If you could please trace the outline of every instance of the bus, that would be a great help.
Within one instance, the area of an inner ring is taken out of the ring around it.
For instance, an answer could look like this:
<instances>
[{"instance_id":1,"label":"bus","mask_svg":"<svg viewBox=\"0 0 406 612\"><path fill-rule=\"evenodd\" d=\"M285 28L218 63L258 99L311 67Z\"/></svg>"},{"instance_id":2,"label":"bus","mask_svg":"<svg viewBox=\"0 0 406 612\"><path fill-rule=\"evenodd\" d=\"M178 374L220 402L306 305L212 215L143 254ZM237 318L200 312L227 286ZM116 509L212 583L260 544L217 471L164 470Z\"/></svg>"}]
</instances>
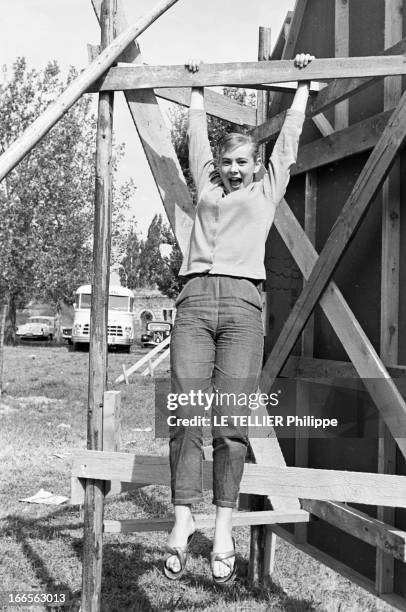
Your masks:
<instances>
[{"instance_id":1,"label":"bus","mask_svg":"<svg viewBox=\"0 0 406 612\"><path fill-rule=\"evenodd\" d=\"M132 290L119 286L110 286L109 291L108 318L108 336L107 341L109 347L120 347L129 353L135 340L134 294ZM90 334L91 285L83 285L77 289L75 293L74 316L72 331L71 342L73 350L77 350L79 345L84 345L89 344Z\"/></svg>"}]
</instances>

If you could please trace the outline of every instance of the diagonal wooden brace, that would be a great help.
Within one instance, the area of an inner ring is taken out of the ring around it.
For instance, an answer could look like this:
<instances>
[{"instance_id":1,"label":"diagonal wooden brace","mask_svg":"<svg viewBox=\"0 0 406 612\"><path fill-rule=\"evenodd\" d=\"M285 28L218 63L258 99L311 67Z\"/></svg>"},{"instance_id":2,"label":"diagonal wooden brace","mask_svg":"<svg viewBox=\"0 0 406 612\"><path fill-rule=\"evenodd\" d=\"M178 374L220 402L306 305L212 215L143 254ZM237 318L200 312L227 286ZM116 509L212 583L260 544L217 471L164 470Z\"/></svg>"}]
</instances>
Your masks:
<instances>
[{"instance_id":1,"label":"diagonal wooden brace","mask_svg":"<svg viewBox=\"0 0 406 612\"><path fill-rule=\"evenodd\" d=\"M190 236L194 213L194 206L175 152L171 140L170 134L157 102L154 92L150 90L128 91L124 92L129 109L142 143L149 164L156 183L170 224L183 254L185 250ZM126 30L127 22L120 1L117 8L117 34L122 29ZM131 53L134 62L143 63L139 47L134 41L127 49L127 54ZM100 21L101 0L91 0L96 14Z\"/></svg>"},{"instance_id":2,"label":"diagonal wooden brace","mask_svg":"<svg viewBox=\"0 0 406 612\"><path fill-rule=\"evenodd\" d=\"M406 456L406 438L401 436L401 432L406 430L406 404L381 360L335 283L331 281L320 300L320 305L350 358L358 374L362 379L377 407L395 439L403 455ZM305 278L308 279L317 260L317 252L284 199L278 207L274 222L281 236Z\"/></svg>"},{"instance_id":3,"label":"diagonal wooden brace","mask_svg":"<svg viewBox=\"0 0 406 612\"><path fill-rule=\"evenodd\" d=\"M269 389L280 371L296 342L298 337L338 264L370 204L381 186L406 138L406 92L387 125L382 135L364 167L350 195L334 225L323 249L313 268L308 280L301 294L296 302L264 367L261 378L261 386L264 390Z\"/></svg>"}]
</instances>

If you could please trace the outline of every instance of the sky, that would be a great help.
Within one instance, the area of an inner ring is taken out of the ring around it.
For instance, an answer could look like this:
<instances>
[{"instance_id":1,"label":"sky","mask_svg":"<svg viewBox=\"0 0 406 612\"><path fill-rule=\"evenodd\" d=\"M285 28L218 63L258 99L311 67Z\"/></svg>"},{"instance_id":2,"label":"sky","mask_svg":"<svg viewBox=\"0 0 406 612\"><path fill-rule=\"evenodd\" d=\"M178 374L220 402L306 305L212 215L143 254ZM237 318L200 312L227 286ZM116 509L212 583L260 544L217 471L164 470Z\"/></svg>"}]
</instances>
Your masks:
<instances>
[{"instance_id":1,"label":"sky","mask_svg":"<svg viewBox=\"0 0 406 612\"><path fill-rule=\"evenodd\" d=\"M258 26L272 27L272 42L275 42L287 12L294 8L294 0L179 0L176 4L145 31L138 39L144 60L151 64L183 64L187 58L196 57L208 63L242 61L253 61L257 60ZM10 73L12 62L19 56L26 56L29 67L41 69L51 60L56 60L65 72L71 64L82 69L88 65L87 43L98 44L100 40L100 30L90 0L0 0L2 18L0 22L0 65ZM132 177L137 187L130 211L136 216L138 229L145 234L154 214L164 211L135 129L121 93L115 94L115 110L114 117L115 141L126 143L126 154L120 169L120 181ZM129 23L133 23L157 4L156 0L124 0L125 12ZM168 113L167 105L163 105L163 113Z\"/></svg>"}]
</instances>

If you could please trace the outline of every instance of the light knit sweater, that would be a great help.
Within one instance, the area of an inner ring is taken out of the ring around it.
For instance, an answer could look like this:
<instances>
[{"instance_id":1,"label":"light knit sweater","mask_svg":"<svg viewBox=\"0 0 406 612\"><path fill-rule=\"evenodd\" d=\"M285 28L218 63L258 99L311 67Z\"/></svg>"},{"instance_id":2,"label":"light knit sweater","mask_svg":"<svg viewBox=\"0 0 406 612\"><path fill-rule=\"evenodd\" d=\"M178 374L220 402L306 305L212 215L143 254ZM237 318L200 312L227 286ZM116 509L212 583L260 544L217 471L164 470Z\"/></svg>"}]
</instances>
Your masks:
<instances>
[{"instance_id":1,"label":"light knit sweater","mask_svg":"<svg viewBox=\"0 0 406 612\"><path fill-rule=\"evenodd\" d=\"M206 111L191 109L189 113L188 137L190 170L197 189L197 201L196 212L189 245L184 257L179 274L183 276L198 273L218 274L264 280L265 276L264 260L266 239L273 222L276 207L284 196L290 177L290 167L296 160L299 140L305 115L297 110L288 110L285 121L270 158L267 172L262 179L231 193L226 193L219 174L215 167L207 135Z\"/></svg>"}]
</instances>

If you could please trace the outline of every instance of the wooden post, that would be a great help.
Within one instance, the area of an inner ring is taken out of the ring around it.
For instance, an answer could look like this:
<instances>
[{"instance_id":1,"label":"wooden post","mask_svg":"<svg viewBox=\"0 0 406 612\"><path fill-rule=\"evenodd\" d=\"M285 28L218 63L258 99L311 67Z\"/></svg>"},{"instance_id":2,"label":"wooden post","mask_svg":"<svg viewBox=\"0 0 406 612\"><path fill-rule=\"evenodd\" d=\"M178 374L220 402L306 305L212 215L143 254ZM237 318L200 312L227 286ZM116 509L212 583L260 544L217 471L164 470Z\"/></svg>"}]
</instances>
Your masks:
<instances>
[{"instance_id":1,"label":"wooden post","mask_svg":"<svg viewBox=\"0 0 406 612\"><path fill-rule=\"evenodd\" d=\"M116 38L112 44L108 46L96 60L75 79L58 99L48 107L44 113L35 121L24 132L7 150L0 158L0 181L9 173L80 97L98 78L102 76L105 72L121 54L129 44L133 40L149 27L156 19L170 8L178 0L163 0L145 15Z\"/></svg>"},{"instance_id":2,"label":"wooden post","mask_svg":"<svg viewBox=\"0 0 406 612\"><path fill-rule=\"evenodd\" d=\"M349 53L349 0L335 0L335 57L348 57ZM349 101L347 98L335 106L334 113L334 125L336 130L343 129L348 126L349 110Z\"/></svg>"},{"instance_id":3,"label":"wooden post","mask_svg":"<svg viewBox=\"0 0 406 612\"><path fill-rule=\"evenodd\" d=\"M400 161L398 156L388 177L383 186L382 231L382 266L381 289L381 322L380 355L385 364L390 365L397 364L398 358L399 279L400 233ZM378 451L378 471L382 473L396 473L396 445L392 435L382 419L380 419L379 426ZM395 44L402 36L402 18L403 0L385 0L385 47ZM394 582L394 560L392 555L385 553L382 549L377 549L376 556L376 589L378 594L393 592ZM384 80L384 110L391 108L397 104L401 96L402 88L402 79L398 77L389 77ZM395 520L395 510L391 508L377 507L377 518L385 523L394 524Z\"/></svg>"},{"instance_id":4,"label":"wooden post","mask_svg":"<svg viewBox=\"0 0 406 612\"><path fill-rule=\"evenodd\" d=\"M306 172L305 183L305 218L304 229L311 243L315 246L318 178L317 171ZM298 428L295 443L295 465L298 467L308 467L308 458L309 446L308 434L302 433L300 428ZM309 319L302 333L301 342L301 353L303 357L312 357L314 344L314 314ZM296 403L300 402L300 407L299 416L301 417L307 414L311 414L311 406L309 394L309 388L307 384L297 381ZM299 543L304 544L307 540L307 526L295 524L294 529L295 541Z\"/></svg>"},{"instance_id":5,"label":"wooden post","mask_svg":"<svg viewBox=\"0 0 406 612\"><path fill-rule=\"evenodd\" d=\"M264 579L266 574L270 574L273 568L265 568L265 557L270 555L265 555L265 547L274 550L276 537L273 533L267 531L266 526L262 525L252 525L250 528L250 545L249 566L248 575L251 586L259 586ZM258 54L258 61L266 61L270 59L271 55L271 28L263 27L259 27ZM269 93L262 90L257 90L257 125L262 123L267 119L268 109ZM257 511L265 509L266 498L258 496L250 496L250 511ZM260 151L263 164L266 166L267 162L266 157L266 145L262 145Z\"/></svg>"},{"instance_id":6,"label":"wooden post","mask_svg":"<svg viewBox=\"0 0 406 612\"><path fill-rule=\"evenodd\" d=\"M0 399L3 391L3 374L4 352L4 340L5 328L8 306L8 301L6 297L4 297L1 303L0 316Z\"/></svg>"},{"instance_id":7,"label":"wooden post","mask_svg":"<svg viewBox=\"0 0 406 612\"><path fill-rule=\"evenodd\" d=\"M107 332L111 237L112 167L112 138L114 93L109 92L99 94L96 152L95 216L94 225L93 272L92 284L89 359L88 427L87 446L89 450L103 450L103 397L106 386L107 368ZM82 612L99 612L101 601L102 545L105 486L102 480L87 480L85 490L83 567L82 572ZM114 39L114 0L104 0L102 6L101 29L101 47L106 48Z\"/></svg>"}]
</instances>

